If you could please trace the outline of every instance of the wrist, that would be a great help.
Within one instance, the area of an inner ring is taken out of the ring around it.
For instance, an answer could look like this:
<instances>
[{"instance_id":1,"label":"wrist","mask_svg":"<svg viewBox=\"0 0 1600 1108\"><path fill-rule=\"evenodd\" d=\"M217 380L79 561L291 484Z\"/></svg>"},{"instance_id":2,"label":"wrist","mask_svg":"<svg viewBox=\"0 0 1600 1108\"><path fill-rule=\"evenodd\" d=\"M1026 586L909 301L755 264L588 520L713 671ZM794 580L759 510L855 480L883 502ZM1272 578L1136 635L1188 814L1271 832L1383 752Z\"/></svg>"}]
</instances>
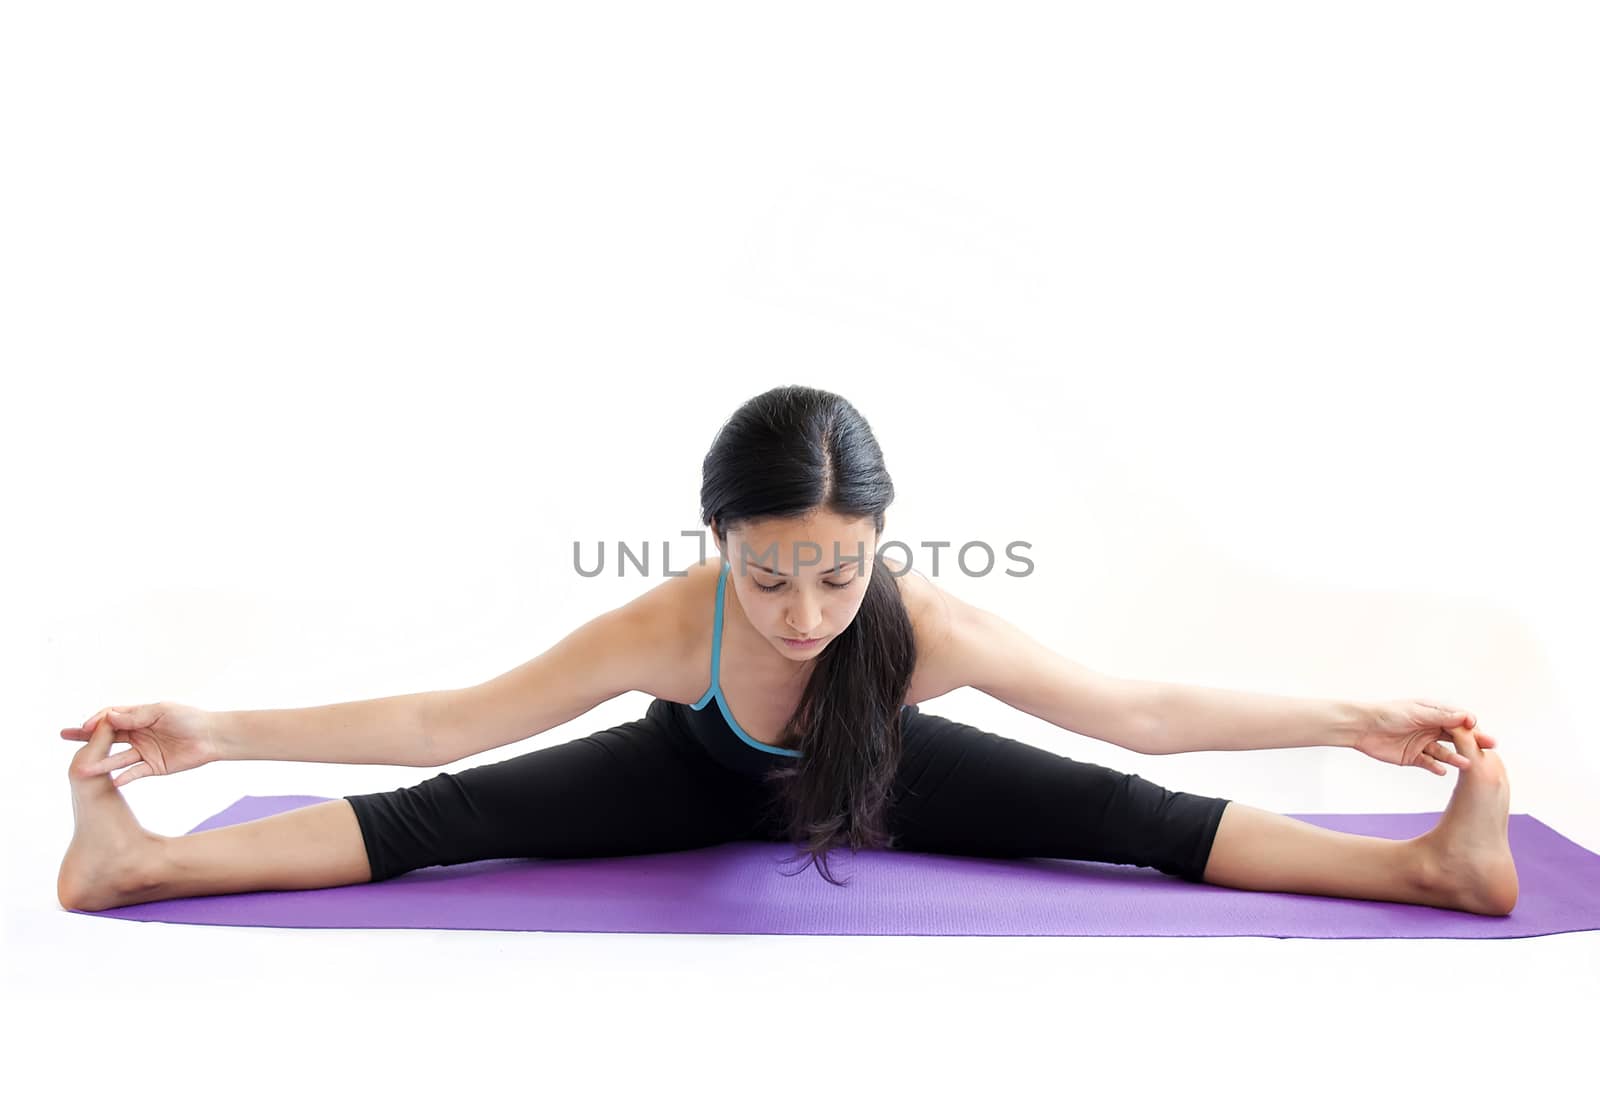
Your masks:
<instances>
[{"instance_id":1,"label":"wrist","mask_svg":"<svg viewBox=\"0 0 1600 1108\"><path fill-rule=\"evenodd\" d=\"M231 712L207 712L205 719L206 732L210 749L214 760L235 760L237 756L234 737L235 730Z\"/></svg>"},{"instance_id":2,"label":"wrist","mask_svg":"<svg viewBox=\"0 0 1600 1108\"><path fill-rule=\"evenodd\" d=\"M1373 710L1371 705L1365 702L1353 701L1335 701L1334 706L1334 720L1331 745L1341 747L1353 748L1361 736L1370 730L1373 717Z\"/></svg>"}]
</instances>

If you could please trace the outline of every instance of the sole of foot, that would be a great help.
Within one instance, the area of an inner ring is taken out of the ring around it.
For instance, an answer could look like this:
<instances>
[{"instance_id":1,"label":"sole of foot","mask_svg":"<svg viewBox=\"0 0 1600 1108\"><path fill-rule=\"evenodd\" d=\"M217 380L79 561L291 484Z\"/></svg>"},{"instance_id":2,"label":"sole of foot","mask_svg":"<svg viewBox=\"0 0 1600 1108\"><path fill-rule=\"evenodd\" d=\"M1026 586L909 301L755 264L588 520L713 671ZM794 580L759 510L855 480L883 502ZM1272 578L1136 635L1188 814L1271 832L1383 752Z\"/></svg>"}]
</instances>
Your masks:
<instances>
[{"instance_id":1,"label":"sole of foot","mask_svg":"<svg viewBox=\"0 0 1600 1108\"><path fill-rule=\"evenodd\" d=\"M1435 895L1446 899L1454 907L1479 914L1503 916L1511 913L1519 896L1518 877L1508 838L1510 785L1504 765L1495 751L1484 751L1472 744L1462 751L1472 764L1457 771L1457 780L1447 807L1436 826L1418 839L1424 846L1424 884Z\"/></svg>"}]
</instances>

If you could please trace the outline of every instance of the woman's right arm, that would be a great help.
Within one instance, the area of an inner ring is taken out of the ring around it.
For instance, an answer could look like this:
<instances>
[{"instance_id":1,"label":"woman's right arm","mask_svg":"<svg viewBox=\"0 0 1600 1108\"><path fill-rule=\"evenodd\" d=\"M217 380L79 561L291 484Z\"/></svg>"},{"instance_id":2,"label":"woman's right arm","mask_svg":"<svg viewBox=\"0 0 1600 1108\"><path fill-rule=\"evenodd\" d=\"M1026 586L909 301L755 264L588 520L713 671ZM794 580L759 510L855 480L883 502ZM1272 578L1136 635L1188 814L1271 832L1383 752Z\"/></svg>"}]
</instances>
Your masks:
<instances>
[{"instance_id":1,"label":"woman's right arm","mask_svg":"<svg viewBox=\"0 0 1600 1108\"><path fill-rule=\"evenodd\" d=\"M598 705L628 691L651 691L662 687L667 674L682 663L684 638L680 620L679 579L675 579L648 591L631 602L593 618L532 659L476 686L439 693L430 736L437 766L537 735L580 716Z\"/></svg>"},{"instance_id":2,"label":"woman's right arm","mask_svg":"<svg viewBox=\"0 0 1600 1108\"><path fill-rule=\"evenodd\" d=\"M437 765L434 740L439 705L446 692L434 691L302 708L211 712L214 740L221 760L272 760L428 767Z\"/></svg>"},{"instance_id":3,"label":"woman's right arm","mask_svg":"<svg viewBox=\"0 0 1600 1108\"><path fill-rule=\"evenodd\" d=\"M669 582L580 626L543 653L508 672L475 686L311 707L211 713L214 740L222 760L273 760L436 767L538 734L577 717L623 692L656 688L664 669L676 662L681 651L675 589Z\"/></svg>"}]
</instances>

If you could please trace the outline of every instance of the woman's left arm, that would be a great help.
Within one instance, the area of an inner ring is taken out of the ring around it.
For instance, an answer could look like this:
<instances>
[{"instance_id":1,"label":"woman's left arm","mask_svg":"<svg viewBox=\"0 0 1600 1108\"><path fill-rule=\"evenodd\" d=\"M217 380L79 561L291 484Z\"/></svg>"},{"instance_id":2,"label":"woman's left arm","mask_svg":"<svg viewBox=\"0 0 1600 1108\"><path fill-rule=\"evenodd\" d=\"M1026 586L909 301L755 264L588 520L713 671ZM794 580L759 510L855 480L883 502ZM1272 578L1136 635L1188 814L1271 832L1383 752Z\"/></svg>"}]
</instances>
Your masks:
<instances>
[{"instance_id":1,"label":"woman's left arm","mask_svg":"<svg viewBox=\"0 0 1600 1108\"><path fill-rule=\"evenodd\" d=\"M1075 733L1143 753L1154 753L1159 731L1155 707L1163 685L1104 674L1060 655L999 616L944 592L940 634L927 636L936 645L926 663L941 688L974 687L1024 712Z\"/></svg>"},{"instance_id":2,"label":"woman's left arm","mask_svg":"<svg viewBox=\"0 0 1600 1108\"><path fill-rule=\"evenodd\" d=\"M1434 700L1412 699L1377 703L1294 697L1187 685L1163 684L1156 698L1157 736L1154 753L1324 746L1349 747L1391 764L1419 767L1442 776L1447 764L1464 768L1471 763L1456 745L1455 728L1472 732L1479 747L1494 748L1494 738L1477 731L1475 714Z\"/></svg>"}]
</instances>

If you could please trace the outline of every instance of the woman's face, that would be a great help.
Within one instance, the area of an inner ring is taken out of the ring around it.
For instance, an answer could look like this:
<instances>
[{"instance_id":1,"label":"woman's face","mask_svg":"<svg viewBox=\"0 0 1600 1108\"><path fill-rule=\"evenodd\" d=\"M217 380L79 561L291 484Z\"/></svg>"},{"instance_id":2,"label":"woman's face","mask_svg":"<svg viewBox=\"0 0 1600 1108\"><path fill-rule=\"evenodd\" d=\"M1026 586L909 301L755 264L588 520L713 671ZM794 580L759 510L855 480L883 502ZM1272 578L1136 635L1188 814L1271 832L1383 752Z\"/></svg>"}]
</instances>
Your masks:
<instances>
[{"instance_id":1,"label":"woman's face","mask_svg":"<svg viewBox=\"0 0 1600 1108\"><path fill-rule=\"evenodd\" d=\"M871 518L852 520L821 511L803 520L777 520L729 529L727 547L717 541L724 560L730 564L729 575L741 606L751 623L780 655L798 662L814 658L851 622L863 601L878 542Z\"/></svg>"}]
</instances>

